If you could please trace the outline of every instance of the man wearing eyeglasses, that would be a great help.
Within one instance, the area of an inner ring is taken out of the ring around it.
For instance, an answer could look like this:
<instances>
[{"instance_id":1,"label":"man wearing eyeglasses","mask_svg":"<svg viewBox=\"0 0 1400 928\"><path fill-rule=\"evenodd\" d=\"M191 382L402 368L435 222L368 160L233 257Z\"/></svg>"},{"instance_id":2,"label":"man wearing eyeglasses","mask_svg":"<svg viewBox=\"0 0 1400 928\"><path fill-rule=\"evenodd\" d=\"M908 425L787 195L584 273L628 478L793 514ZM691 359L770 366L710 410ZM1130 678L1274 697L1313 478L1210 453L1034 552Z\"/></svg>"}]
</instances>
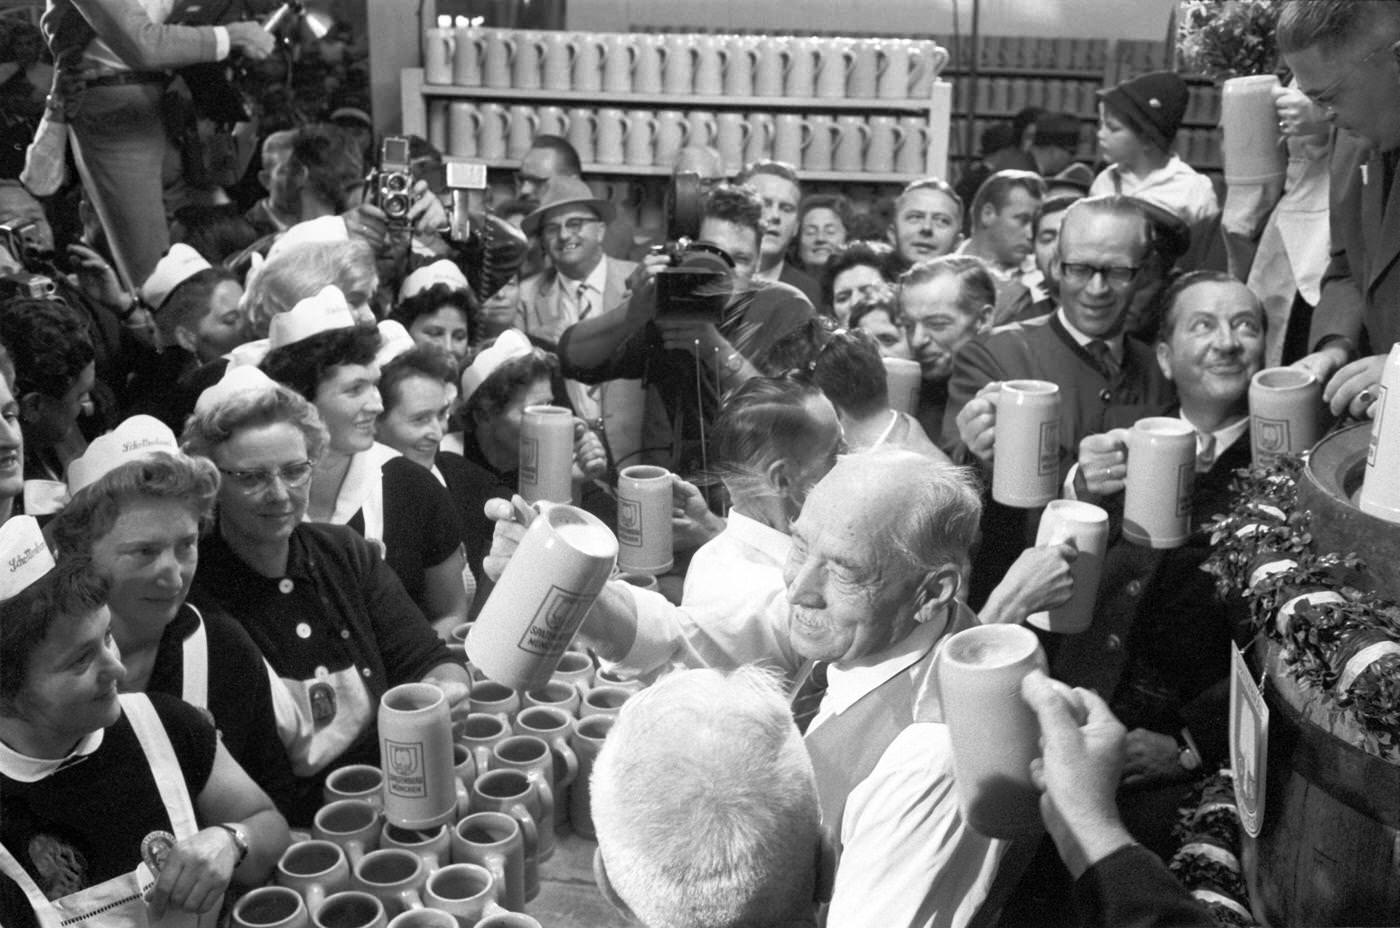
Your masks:
<instances>
[{"instance_id":1,"label":"man wearing eyeglasses","mask_svg":"<svg viewBox=\"0 0 1400 928\"><path fill-rule=\"evenodd\" d=\"M1336 0L1285 3L1278 22L1278 44L1300 90L1322 109L1335 127L1331 165L1331 260L1323 279L1309 338L1313 353L1296 362L1326 382L1324 397L1336 414L1365 415L1376 399L1386 353L1400 337L1400 194L1394 181L1400 154L1400 4Z\"/></svg>"},{"instance_id":2,"label":"man wearing eyeglasses","mask_svg":"<svg viewBox=\"0 0 1400 928\"><path fill-rule=\"evenodd\" d=\"M954 361L943 428L943 447L952 449L953 459L976 463L989 471L995 455L996 403L1003 380L1031 379L1055 382L1060 388L1059 478L1063 479L1075 459L1080 440L1162 410L1174 396L1148 345L1126 337L1122 329L1151 252L1152 234L1148 219L1129 197L1106 196L1077 201L1066 210L1052 267L1059 282L1061 307L1048 316L1000 327L963 345ZM1034 520L1026 519L1026 512L989 502L983 518L984 547L974 562L972 588L974 608L1023 548L1033 543Z\"/></svg>"}]
</instances>

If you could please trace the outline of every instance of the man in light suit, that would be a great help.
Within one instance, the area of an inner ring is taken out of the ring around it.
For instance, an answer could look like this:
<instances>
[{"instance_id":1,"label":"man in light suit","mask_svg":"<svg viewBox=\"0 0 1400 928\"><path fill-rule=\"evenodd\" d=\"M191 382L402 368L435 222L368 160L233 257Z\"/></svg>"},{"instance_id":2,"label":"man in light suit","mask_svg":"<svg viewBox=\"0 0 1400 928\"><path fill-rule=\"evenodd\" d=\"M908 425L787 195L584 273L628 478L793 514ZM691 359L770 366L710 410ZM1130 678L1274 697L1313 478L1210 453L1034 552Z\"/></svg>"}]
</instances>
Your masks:
<instances>
[{"instance_id":1,"label":"man in light suit","mask_svg":"<svg viewBox=\"0 0 1400 928\"><path fill-rule=\"evenodd\" d=\"M617 215L613 203L594 197L587 184L577 177L557 176L549 180L541 192L540 205L523 220L522 229L528 236L538 236L552 265L520 282L513 324L543 346L553 350L563 332L578 321L618 309L628 289L628 282L637 264L608 257L602 249L608 223ZM589 386L570 379L565 383L575 412L606 437L612 463L622 463L640 448L643 394L640 380L622 379Z\"/></svg>"},{"instance_id":2,"label":"man in light suit","mask_svg":"<svg viewBox=\"0 0 1400 928\"><path fill-rule=\"evenodd\" d=\"M1324 275L1310 334L1313 353L1296 362L1326 382L1324 397L1337 414L1364 415L1376 398L1386 354L1400 336L1400 190L1394 182L1400 143L1400 5L1349 0L1286 3L1280 15L1277 42L1300 90L1325 111L1335 127L1331 165L1331 261Z\"/></svg>"}]
</instances>

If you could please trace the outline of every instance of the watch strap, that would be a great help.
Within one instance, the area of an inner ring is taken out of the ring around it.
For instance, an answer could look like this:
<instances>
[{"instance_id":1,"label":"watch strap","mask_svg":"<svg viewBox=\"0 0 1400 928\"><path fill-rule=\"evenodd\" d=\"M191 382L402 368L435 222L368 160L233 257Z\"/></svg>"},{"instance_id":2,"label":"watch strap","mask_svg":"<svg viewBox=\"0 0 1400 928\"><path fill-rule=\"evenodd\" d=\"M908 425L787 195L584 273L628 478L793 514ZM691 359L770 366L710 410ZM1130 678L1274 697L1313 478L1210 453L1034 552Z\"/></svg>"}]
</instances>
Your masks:
<instances>
[{"instance_id":1,"label":"watch strap","mask_svg":"<svg viewBox=\"0 0 1400 928\"><path fill-rule=\"evenodd\" d=\"M240 825L228 823L217 823L213 827L224 829L232 838L239 854L236 866L241 865L248 855L249 851L249 843L245 829Z\"/></svg>"}]
</instances>

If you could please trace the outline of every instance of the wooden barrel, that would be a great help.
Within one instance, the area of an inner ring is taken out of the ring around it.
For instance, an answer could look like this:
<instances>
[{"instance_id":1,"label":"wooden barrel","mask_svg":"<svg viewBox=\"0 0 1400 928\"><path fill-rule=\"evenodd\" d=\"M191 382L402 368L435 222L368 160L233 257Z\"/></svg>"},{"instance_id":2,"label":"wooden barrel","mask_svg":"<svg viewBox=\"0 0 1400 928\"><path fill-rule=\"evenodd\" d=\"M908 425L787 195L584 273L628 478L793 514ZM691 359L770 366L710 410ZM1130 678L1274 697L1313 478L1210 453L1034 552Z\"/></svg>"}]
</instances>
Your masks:
<instances>
[{"instance_id":1,"label":"wooden barrel","mask_svg":"<svg viewBox=\"0 0 1400 928\"><path fill-rule=\"evenodd\" d=\"M1298 485L1298 510L1312 513L1309 525L1317 552L1356 553L1369 568L1362 576L1351 578L1358 586L1374 591L1391 600L1400 601L1400 531L1400 524L1389 522L1362 511L1353 503L1363 481L1372 425L1367 423L1340 430L1325 437L1311 452Z\"/></svg>"}]
</instances>

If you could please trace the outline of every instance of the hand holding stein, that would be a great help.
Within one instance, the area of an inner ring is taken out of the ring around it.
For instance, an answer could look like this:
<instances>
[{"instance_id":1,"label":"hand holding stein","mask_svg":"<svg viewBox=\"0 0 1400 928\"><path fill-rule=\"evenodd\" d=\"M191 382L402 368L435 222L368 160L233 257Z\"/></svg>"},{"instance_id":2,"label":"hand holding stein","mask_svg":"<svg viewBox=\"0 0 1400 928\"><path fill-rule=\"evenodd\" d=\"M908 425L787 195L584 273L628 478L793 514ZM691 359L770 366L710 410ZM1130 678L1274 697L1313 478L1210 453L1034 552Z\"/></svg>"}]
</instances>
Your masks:
<instances>
[{"instance_id":1,"label":"hand holding stein","mask_svg":"<svg viewBox=\"0 0 1400 928\"><path fill-rule=\"evenodd\" d=\"M1079 448L1077 480L1083 482L1078 488L1093 496L1104 497L1123 492L1126 485L1128 446L1128 429L1120 428L1105 433L1087 436L1081 440Z\"/></svg>"}]
</instances>

